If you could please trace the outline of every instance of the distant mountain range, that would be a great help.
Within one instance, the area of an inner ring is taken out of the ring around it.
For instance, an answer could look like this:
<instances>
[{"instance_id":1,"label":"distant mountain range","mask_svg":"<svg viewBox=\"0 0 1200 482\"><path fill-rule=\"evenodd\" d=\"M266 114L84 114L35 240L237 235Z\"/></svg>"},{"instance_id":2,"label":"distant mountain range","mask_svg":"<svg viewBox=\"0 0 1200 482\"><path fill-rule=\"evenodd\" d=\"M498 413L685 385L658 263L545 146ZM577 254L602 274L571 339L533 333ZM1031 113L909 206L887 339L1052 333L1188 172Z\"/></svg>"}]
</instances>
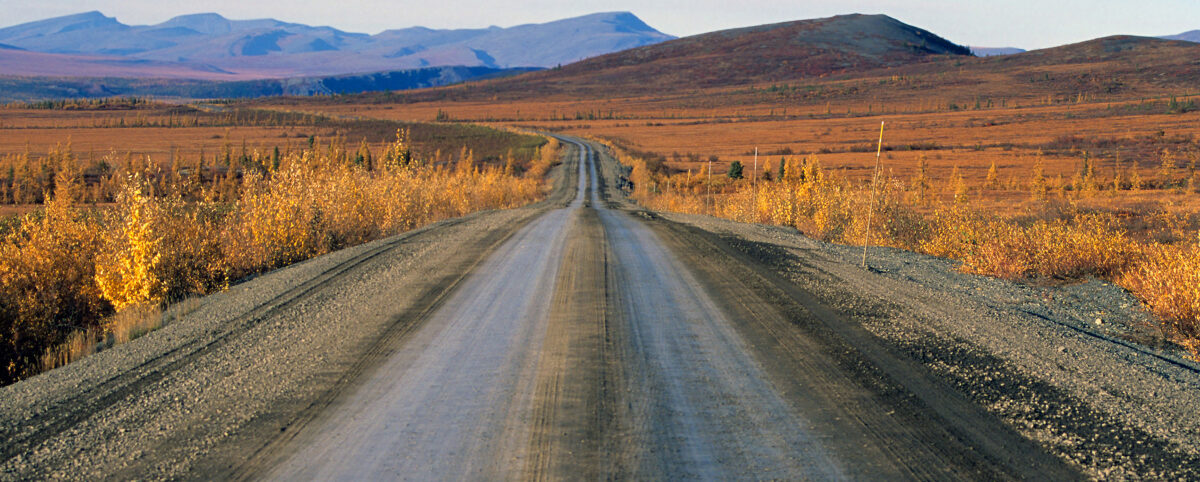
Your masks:
<instances>
[{"instance_id":1,"label":"distant mountain range","mask_svg":"<svg viewBox=\"0 0 1200 482\"><path fill-rule=\"evenodd\" d=\"M1011 55L1026 52L1026 50L1013 47L980 47L974 46L969 48L973 54L980 57L1000 56L1005 55Z\"/></svg>"},{"instance_id":2,"label":"distant mountain range","mask_svg":"<svg viewBox=\"0 0 1200 482\"><path fill-rule=\"evenodd\" d=\"M1168 40L1179 40L1200 43L1200 30L1194 30L1175 35L1166 36L1160 37Z\"/></svg>"},{"instance_id":3,"label":"distant mountain range","mask_svg":"<svg viewBox=\"0 0 1200 482\"><path fill-rule=\"evenodd\" d=\"M259 79L232 81L119 77L34 77L0 76L0 102L72 98L94 98L127 96L190 99L245 98L287 95L296 96L343 94L366 92L405 90L441 86L469 81L516 75L538 69L525 68L499 69L479 67L446 66L373 73L322 77L297 77L281 79Z\"/></svg>"},{"instance_id":4,"label":"distant mountain range","mask_svg":"<svg viewBox=\"0 0 1200 482\"><path fill-rule=\"evenodd\" d=\"M213 13L180 16L157 25L129 26L97 11L32 22L0 29L0 66L4 75L98 77L113 76L226 80L326 76L449 66L482 67L497 69L533 67L548 68L595 56L672 39L627 12L601 13L546 23L502 28L439 30L417 27L385 31L375 35L345 32L331 27L316 27L273 20L230 20Z\"/></svg>"}]
</instances>

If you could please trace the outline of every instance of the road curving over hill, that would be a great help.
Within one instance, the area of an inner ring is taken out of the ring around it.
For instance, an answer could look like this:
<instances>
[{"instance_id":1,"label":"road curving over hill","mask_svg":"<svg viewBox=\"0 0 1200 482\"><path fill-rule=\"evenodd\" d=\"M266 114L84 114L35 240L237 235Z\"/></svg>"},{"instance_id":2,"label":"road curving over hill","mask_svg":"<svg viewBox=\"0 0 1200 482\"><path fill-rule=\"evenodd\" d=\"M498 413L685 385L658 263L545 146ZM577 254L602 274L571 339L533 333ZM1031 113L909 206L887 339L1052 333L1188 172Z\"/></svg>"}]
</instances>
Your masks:
<instances>
[{"instance_id":1,"label":"road curving over hill","mask_svg":"<svg viewBox=\"0 0 1200 482\"><path fill-rule=\"evenodd\" d=\"M624 201L623 169L592 143L561 136L570 149L548 201L527 208L480 213L340 252L262 276L214 296L159 332L0 390L0 479L197 478L249 479L746 479L1072 479L1109 476L1182 478L1200 473L1195 405L1200 402L1200 375L1192 362L1068 326L1066 308L1017 304L1012 286L961 280L911 254L873 250L873 270L861 270L838 250L784 229L644 211Z\"/></svg>"}]
</instances>

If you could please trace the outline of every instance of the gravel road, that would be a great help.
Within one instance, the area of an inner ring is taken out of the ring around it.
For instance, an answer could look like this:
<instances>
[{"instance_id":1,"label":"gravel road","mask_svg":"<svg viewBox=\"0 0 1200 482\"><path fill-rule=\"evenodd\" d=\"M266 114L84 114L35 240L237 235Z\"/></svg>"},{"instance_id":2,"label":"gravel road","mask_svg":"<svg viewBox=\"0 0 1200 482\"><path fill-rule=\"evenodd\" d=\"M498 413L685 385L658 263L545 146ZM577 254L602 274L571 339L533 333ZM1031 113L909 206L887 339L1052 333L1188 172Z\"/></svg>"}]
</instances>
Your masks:
<instances>
[{"instance_id":1,"label":"gravel road","mask_svg":"<svg viewBox=\"0 0 1200 482\"><path fill-rule=\"evenodd\" d=\"M265 466L271 479L485 479L602 478L797 479L1075 476L1075 471L946 386L930 383L916 364L893 371L924 392L922 411L863 389L863 376L829 362L822 339L792 332L785 345L773 331L789 331L789 321L773 309L774 300L751 301L755 293L736 277L725 283L702 281L727 275L698 276L694 265L705 263L707 256L695 256L690 237L655 232L650 224L608 205L619 200L603 181L592 145L578 146L579 190L570 206L544 214L504 243L379 369ZM936 424L929 411L950 420Z\"/></svg>"},{"instance_id":2,"label":"gravel road","mask_svg":"<svg viewBox=\"0 0 1200 482\"><path fill-rule=\"evenodd\" d=\"M893 250L872 249L870 270L857 268L856 250L812 241L794 230L640 210L622 197L623 168L591 144L563 137L572 148L548 201L528 208L471 215L276 271L202 300L198 309L151 335L0 390L0 478L537 479L551 478L963 479L1195 478L1200 475L1200 376L1196 366L1168 349L1148 348L1137 321L1146 315L1118 288L1096 283L1064 287L1031 287L957 273L947 261Z\"/></svg>"}]
</instances>

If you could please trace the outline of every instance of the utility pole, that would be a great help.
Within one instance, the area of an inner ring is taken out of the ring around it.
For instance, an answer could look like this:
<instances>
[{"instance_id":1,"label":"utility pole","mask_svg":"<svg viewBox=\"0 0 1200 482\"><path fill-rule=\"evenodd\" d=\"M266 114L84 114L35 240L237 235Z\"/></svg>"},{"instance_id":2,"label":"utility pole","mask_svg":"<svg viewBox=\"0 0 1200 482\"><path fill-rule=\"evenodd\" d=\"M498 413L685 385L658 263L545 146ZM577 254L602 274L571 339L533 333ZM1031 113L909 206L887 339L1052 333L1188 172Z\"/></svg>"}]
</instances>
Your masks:
<instances>
[{"instance_id":1,"label":"utility pole","mask_svg":"<svg viewBox=\"0 0 1200 482\"><path fill-rule=\"evenodd\" d=\"M875 193L880 171L881 151L884 128L884 122L881 120L881 125L877 153L876 162L872 179L871 188L871 193L868 214L868 219L863 244L862 266L865 270L867 267L867 246L870 239L871 223L873 215L875 200Z\"/></svg>"}]
</instances>

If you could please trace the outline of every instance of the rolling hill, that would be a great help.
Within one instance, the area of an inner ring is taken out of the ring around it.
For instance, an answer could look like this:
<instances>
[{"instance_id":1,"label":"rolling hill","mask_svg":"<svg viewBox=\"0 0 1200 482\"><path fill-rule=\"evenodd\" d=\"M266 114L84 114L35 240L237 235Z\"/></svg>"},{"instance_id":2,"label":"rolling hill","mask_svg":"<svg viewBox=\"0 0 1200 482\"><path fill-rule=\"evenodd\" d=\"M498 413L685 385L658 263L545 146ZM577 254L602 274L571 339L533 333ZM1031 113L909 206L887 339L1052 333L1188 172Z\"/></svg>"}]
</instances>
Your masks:
<instances>
[{"instance_id":1,"label":"rolling hill","mask_svg":"<svg viewBox=\"0 0 1200 482\"><path fill-rule=\"evenodd\" d=\"M932 33L900 22L884 15L860 15L856 14L722 31L685 38L590 59L563 69L563 75L597 73L605 80L625 79L630 83L659 81L669 83L682 82L698 86L734 85L751 81L764 81L822 75L926 61L942 55L970 56L969 49L952 43Z\"/></svg>"},{"instance_id":2,"label":"rolling hill","mask_svg":"<svg viewBox=\"0 0 1200 482\"><path fill-rule=\"evenodd\" d=\"M1126 87L1138 84L1164 86L1173 86L1190 91L1189 84L1200 80L1200 70L1196 69L1196 58L1200 57L1200 44L1184 41L1121 35L1101 38L1069 45L986 59L971 69L999 72L1055 68L1056 72L1047 72L1044 78L1055 79L1073 78L1077 83L1106 77Z\"/></svg>"}]
</instances>

